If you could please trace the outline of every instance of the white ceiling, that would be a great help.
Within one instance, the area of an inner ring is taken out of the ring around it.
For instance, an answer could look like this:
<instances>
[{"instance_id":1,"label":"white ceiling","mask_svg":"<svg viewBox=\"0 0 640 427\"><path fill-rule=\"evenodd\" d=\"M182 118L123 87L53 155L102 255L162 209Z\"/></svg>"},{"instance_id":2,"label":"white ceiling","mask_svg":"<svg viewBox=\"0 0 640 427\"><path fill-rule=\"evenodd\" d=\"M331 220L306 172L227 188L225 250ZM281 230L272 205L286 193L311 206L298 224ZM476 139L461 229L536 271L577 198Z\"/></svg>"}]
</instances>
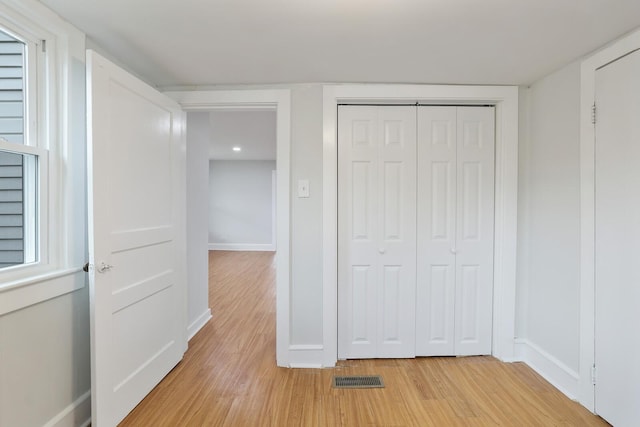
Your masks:
<instances>
[{"instance_id":1,"label":"white ceiling","mask_svg":"<svg viewBox=\"0 0 640 427\"><path fill-rule=\"evenodd\" d=\"M323 82L452 83L457 84L528 84L631 30L640 26L640 0L268 0L40 0L74 24L113 57L153 84L163 87L200 85Z\"/></svg>"},{"instance_id":2,"label":"white ceiling","mask_svg":"<svg viewBox=\"0 0 640 427\"><path fill-rule=\"evenodd\" d=\"M208 113L187 113L197 115L208 114L208 120L194 120L189 122L188 132L192 132L208 139L210 143L209 147L209 158L215 160L276 160L276 111L255 111L237 110L235 111L215 111ZM238 152L233 151L232 147L240 147L242 151Z\"/></svg>"}]
</instances>

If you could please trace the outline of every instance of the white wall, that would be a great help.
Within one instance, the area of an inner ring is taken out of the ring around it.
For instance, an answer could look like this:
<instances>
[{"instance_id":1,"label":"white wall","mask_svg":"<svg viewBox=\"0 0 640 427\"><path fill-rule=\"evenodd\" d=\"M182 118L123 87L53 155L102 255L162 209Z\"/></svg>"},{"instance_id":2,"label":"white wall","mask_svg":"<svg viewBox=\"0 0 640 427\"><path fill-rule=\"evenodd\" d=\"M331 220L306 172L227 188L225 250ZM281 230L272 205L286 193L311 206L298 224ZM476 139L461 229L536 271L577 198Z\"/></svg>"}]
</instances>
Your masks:
<instances>
[{"instance_id":1,"label":"white wall","mask_svg":"<svg viewBox=\"0 0 640 427\"><path fill-rule=\"evenodd\" d=\"M189 112L187 116L187 174L186 178L187 188L187 264L188 304L188 337L191 338L211 317L208 298L208 206L207 202L209 191L209 166L208 155L210 142L209 137L209 113L203 112Z\"/></svg>"},{"instance_id":2,"label":"white wall","mask_svg":"<svg viewBox=\"0 0 640 427\"><path fill-rule=\"evenodd\" d=\"M214 110L210 112L209 130L211 139L209 154L210 159L221 160L276 160L276 110L239 110ZM237 146L241 148L242 152L236 152L231 149Z\"/></svg>"},{"instance_id":3,"label":"white wall","mask_svg":"<svg viewBox=\"0 0 640 427\"><path fill-rule=\"evenodd\" d=\"M253 160L244 161L228 160L212 160L209 164L209 248L214 249L264 249L273 250L274 236L272 236L272 206L273 201L272 192L272 173L276 168L276 162Z\"/></svg>"},{"instance_id":4,"label":"white wall","mask_svg":"<svg viewBox=\"0 0 640 427\"><path fill-rule=\"evenodd\" d=\"M89 394L90 386L89 309L88 285L79 290L17 311L0 317L0 426L42 426L61 414L78 399L78 408L71 408L69 420L55 425L67 426L79 425L90 417L90 405Z\"/></svg>"},{"instance_id":5,"label":"white wall","mask_svg":"<svg viewBox=\"0 0 640 427\"><path fill-rule=\"evenodd\" d=\"M533 84L530 88L522 91L520 157L518 275L518 316L517 333L523 348L525 359L570 395L575 395L579 368L580 204L580 149L579 145L580 69L579 63L575 62Z\"/></svg>"},{"instance_id":6,"label":"white wall","mask_svg":"<svg viewBox=\"0 0 640 427\"><path fill-rule=\"evenodd\" d=\"M291 278L290 345L323 345L323 329L322 300L323 296L322 267L323 220L322 213L323 99L323 85L292 86L291 98L292 106L291 121L292 119L291 176L292 195L291 202ZM298 198L296 192L298 179L309 179L310 198Z\"/></svg>"}]
</instances>

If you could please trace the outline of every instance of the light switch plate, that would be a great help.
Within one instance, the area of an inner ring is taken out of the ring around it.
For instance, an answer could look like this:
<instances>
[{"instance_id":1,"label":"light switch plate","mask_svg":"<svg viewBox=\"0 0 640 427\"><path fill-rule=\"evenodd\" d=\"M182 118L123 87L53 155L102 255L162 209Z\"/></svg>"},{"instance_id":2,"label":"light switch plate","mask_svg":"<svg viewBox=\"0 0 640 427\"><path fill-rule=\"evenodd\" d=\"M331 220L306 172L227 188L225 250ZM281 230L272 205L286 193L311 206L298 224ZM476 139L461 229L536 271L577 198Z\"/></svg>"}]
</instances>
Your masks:
<instances>
[{"instance_id":1,"label":"light switch plate","mask_svg":"<svg viewBox=\"0 0 640 427\"><path fill-rule=\"evenodd\" d=\"M298 180L298 197L301 198L306 198L310 197L309 184L309 180L305 179L300 179L302 180Z\"/></svg>"}]
</instances>

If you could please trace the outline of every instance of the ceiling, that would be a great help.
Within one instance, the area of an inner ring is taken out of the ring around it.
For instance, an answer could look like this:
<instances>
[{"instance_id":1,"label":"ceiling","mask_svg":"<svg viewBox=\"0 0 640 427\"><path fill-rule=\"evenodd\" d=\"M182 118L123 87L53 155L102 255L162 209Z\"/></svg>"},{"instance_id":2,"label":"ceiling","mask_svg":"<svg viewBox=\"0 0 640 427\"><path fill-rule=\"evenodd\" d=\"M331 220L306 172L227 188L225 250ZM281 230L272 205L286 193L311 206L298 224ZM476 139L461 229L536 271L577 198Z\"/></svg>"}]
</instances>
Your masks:
<instances>
[{"instance_id":1,"label":"ceiling","mask_svg":"<svg viewBox=\"0 0 640 427\"><path fill-rule=\"evenodd\" d=\"M249 111L245 110L225 111L217 110L210 112L189 112L187 129L190 135L203 139L209 143L209 159L214 160L276 160L276 112L268 110ZM234 151L232 147L240 147L241 151Z\"/></svg>"},{"instance_id":2,"label":"ceiling","mask_svg":"<svg viewBox=\"0 0 640 427\"><path fill-rule=\"evenodd\" d=\"M211 0L40 0L82 30L109 55L151 83L164 88L179 86L327 82L446 83L457 84L528 84L622 35L640 26L640 0Z\"/></svg>"}]
</instances>

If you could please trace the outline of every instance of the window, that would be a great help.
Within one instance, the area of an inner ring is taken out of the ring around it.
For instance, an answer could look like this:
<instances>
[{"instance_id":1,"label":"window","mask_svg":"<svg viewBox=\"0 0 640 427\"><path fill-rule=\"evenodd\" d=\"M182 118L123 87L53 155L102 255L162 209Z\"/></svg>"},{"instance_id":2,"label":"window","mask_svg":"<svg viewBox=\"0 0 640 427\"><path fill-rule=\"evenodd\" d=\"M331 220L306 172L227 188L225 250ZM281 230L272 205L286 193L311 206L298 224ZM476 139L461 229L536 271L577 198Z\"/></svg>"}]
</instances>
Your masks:
<instances>
[{"instance_id":1,"label":"window","mask_svg":"<svg viewBox=\"0 0 640 427\"><path fill-rule=\"evenodd\" d=\"M0 316L84 287L87 279L81 268L86 259L86 182L85 35L36 0L0 0L0 262Z\"/></svg>"},{"instance_id":2,"label":"window","mask_svg":"<svg viewBox=\"0 0 640 427\"><path fill-rule=\"evenodd\" d=\"M38 86L36 79L38 61L33 58L36 44L15 36L5 29L0 29L0 269L22 265L37 263L40 259L40 243L45 240L41 238L38 225L42 222L39 200L43 189L36 183L46 165L41 164L46 156L37 137L36 127L38 122L37 113Z\"/></svg>"}]
</instances>

